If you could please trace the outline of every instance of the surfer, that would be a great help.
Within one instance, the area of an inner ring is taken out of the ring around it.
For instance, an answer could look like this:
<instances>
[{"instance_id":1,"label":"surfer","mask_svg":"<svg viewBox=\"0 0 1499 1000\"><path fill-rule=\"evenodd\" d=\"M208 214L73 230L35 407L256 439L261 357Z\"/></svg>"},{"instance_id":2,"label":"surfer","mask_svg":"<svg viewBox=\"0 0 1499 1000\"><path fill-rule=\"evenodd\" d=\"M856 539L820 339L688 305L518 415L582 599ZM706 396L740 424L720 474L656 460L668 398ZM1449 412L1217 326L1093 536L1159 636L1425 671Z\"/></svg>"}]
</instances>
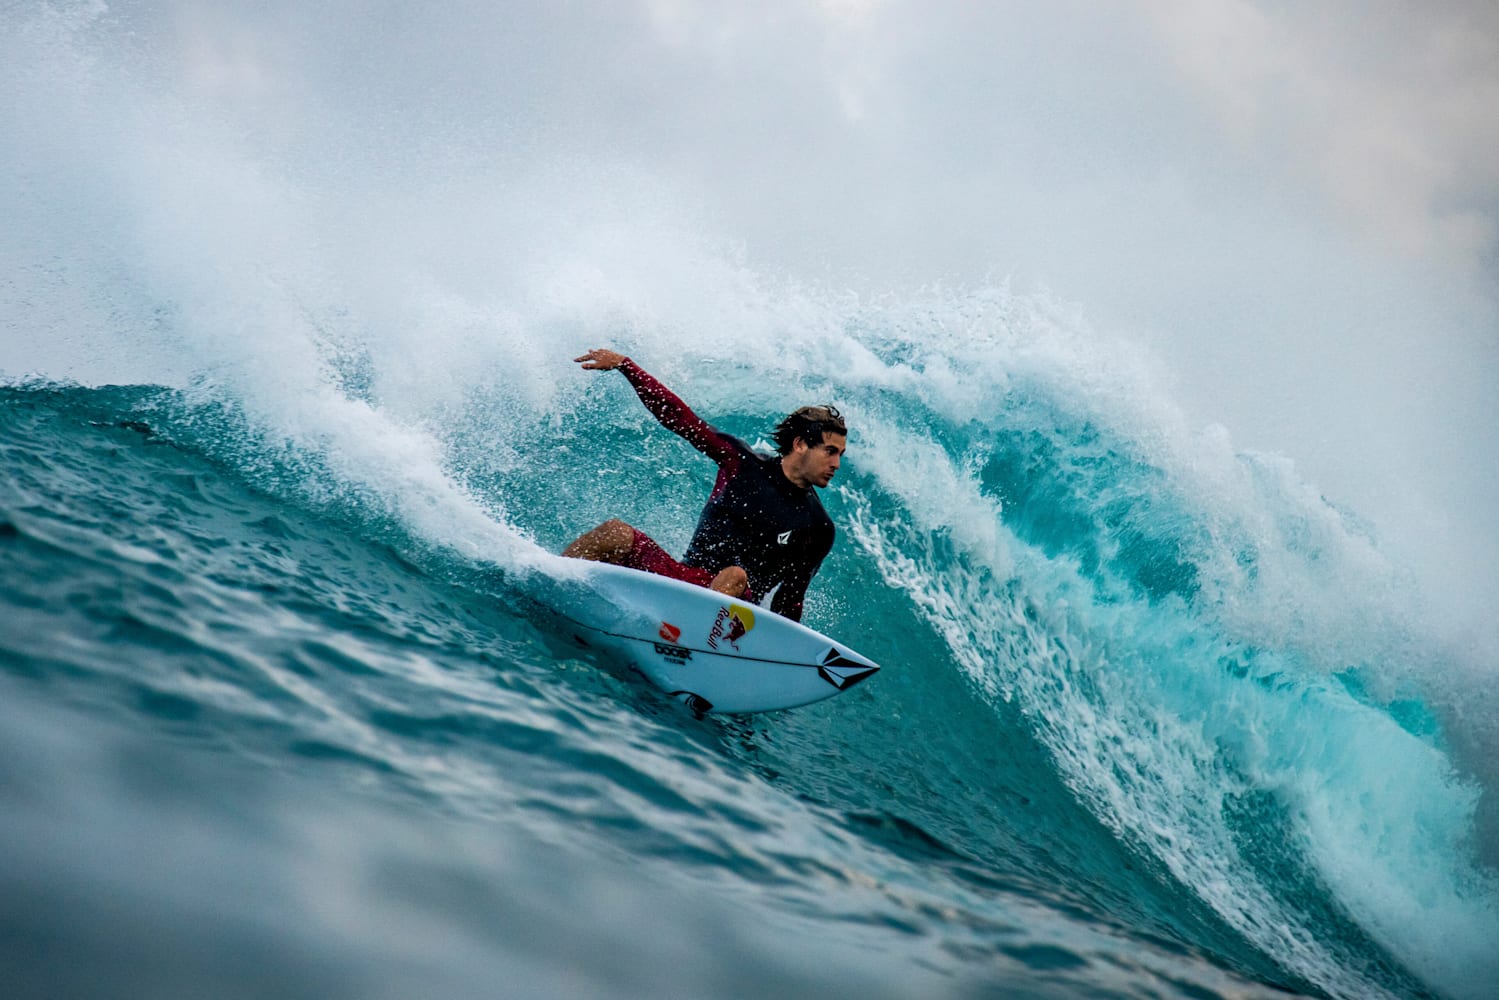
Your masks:
<instances>
[{"instance_id":1,"label":"surfer","mask_svg":"<svg viewBox=\"0 0 1499 1000\"><path fill-rule=\"evenodd\" d=\"M619 519L611 519L579 537L564 549L562 555L626 566L693 583L750 602L773 592L771 610L799 622L806 589L832 546L836 530L814 490L829 485L846 450L847 428L836 407L807 405L786 416L774 430L778 456L761 455L739 439L723 434L696 415L685 403L626 356L607 349L594 349L575 359L586 370L623 372L647 409L664 425L713 460L719 467L717 479L683 559L679 563L646 534Z\"/></svg>"}]
</instances>

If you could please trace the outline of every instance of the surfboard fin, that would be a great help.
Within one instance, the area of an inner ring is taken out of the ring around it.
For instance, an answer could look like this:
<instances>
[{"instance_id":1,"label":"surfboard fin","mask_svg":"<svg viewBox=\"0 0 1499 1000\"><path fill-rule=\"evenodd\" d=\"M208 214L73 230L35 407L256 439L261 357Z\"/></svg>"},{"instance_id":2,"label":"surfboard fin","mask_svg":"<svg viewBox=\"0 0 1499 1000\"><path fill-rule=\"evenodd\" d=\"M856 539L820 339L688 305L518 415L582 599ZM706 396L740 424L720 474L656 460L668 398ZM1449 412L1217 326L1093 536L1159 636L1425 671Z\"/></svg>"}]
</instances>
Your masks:
<instances>
[{"instance_id":1,"label":"surfboard fin","mask_svg":"<svg viewBox=\"0 0 1499 1000\"><path fill-rule=\"evenodd\" d=\"M680 701L696 713L705 714L712 711L713 705L706 699L692 692L684 690L671 691L669 696Z\"/></svg>"}]
</instances>

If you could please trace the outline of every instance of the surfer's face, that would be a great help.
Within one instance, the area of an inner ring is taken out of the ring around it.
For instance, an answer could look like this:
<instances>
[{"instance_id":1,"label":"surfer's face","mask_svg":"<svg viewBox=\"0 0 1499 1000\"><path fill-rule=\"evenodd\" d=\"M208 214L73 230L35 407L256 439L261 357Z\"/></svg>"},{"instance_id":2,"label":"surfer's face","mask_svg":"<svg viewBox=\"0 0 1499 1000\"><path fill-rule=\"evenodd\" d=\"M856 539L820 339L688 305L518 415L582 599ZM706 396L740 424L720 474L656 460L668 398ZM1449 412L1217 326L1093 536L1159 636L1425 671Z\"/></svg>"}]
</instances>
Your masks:
<instances>
[{"instance_id":1,"label":"surfer's face","mask_svg":"<svg viewBox=\"0 0 1499 1000\"><path fill-rule=\"evenodd\" d=\"M792 452L783 458L783 468L792 482L803 487L827 487L840 466L842 456L846 449L846 436L832 432L824 432L821 442L812 446L802 439L794 441Z\"/></svg>"}]
</instances>

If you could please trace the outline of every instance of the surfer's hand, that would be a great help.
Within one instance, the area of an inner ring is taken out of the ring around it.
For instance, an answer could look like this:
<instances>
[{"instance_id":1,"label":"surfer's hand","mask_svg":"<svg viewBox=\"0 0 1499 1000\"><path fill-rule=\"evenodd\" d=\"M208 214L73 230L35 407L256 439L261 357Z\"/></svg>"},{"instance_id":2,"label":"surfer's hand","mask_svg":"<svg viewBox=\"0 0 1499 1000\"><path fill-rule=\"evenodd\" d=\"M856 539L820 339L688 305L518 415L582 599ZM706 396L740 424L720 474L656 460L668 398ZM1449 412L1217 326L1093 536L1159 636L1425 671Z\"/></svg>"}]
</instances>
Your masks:
<instances>
[{"instance_id":1,"label":"surfer's hand","mask_svg":"<svg viewBox=\"0 0 1499 1000\"><path fill-rule=\"evenodd\" d=\"M592 349L583 355L573 359L581 364L584 369L606 371L618 368L626 359L625 355L606 349Z\"/></svg>"}]
</instances>

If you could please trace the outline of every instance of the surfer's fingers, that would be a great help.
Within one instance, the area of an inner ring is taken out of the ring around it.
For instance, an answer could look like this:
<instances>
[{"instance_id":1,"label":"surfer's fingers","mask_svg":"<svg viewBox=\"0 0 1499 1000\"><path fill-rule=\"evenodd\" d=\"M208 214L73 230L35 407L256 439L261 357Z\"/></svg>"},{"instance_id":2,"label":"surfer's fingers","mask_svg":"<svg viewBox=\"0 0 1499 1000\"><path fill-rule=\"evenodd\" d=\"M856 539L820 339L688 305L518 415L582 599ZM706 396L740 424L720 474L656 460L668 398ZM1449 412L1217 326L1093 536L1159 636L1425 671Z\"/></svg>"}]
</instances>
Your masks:
<instances>
[{"instance_id":1,"label":"surfer's fingers","mask_svg":"<svg viewBox=\"0 0 1499 1000\"><path fill-rule=\"evenodd\" d=\"M593 349L574 360L581 363L583 368L591 370L609 370L617 367L624 361L624 356L616 352L605 349Z\"/></svg>"}]
</instances>

